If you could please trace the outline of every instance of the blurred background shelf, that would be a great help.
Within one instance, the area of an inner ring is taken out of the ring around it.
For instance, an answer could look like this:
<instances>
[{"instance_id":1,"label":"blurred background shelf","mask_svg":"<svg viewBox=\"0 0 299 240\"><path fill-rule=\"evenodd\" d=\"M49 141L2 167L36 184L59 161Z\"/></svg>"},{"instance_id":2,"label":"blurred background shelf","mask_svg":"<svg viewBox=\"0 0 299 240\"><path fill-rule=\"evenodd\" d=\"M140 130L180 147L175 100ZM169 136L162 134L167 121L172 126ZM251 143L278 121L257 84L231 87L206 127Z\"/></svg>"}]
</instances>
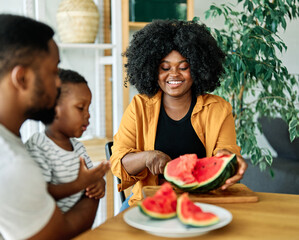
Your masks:
<instances>
[{"instance_id":1,"label":"blurred background shelf","mask_svg":"<svg viewBox=\"0 0 299 240\"><path fill-rule=\"evenodd\" d=\"M87 49L104 49L102 50L108 49L112 49L116 47L114 44L108 44L102 43L104 44L96 43L60 43L58 44L59 48L70 48Z\"/></svg>"}]
</instances>

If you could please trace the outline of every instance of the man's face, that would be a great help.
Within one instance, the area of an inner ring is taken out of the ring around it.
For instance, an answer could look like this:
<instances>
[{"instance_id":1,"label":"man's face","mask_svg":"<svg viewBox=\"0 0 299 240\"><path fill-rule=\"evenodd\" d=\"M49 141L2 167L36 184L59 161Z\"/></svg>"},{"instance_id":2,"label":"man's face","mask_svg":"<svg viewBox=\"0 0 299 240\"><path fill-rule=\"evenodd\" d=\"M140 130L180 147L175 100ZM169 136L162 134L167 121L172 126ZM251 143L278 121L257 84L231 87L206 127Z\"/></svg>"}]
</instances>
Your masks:
<instances>
[{"instance_id":1,"label":"man's face","mask_svg":"<svg viewBox=\"0 0 299 240\"><path fill-rule=\"evenodd\" d=\"M56 102L58 97L60 84L60 80L58 76L58 72L59 54L57 46L53 40L49 40L49 53L45 57L40 59L38 63L36 63L37 66L34 71L34 86L32 92L31 102L26 112L27 118L35 120L39 120L46 124L50 123L54 120L55 114L55 110Z\"/></svg>"}]
</instances>

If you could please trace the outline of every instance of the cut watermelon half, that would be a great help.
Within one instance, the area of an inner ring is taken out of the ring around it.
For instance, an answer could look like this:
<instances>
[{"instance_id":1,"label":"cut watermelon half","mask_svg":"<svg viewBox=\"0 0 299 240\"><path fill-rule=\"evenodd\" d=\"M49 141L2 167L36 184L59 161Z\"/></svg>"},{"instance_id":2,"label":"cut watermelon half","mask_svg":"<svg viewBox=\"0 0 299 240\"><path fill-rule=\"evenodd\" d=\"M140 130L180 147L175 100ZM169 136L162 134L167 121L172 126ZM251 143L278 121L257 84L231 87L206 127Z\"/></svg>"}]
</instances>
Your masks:
<instances>
[{"instance_id":1,"label":"cut watermelon half","mask_svg":"<svg viewBox=\"0 0 299 240\"><path fill-rule=\"evenodd\" d=\"M198 192L207 192L218 188L224 184L226 180L235 174L238 168L237 159L235 154L230 155L226 155L219 157L210 157L199 159L197 158L196 154L186 154L167 163L167 164L164 170L164 176L166 180L172 183L181 189L185 191Z\"/></svg>"}]
</instances>

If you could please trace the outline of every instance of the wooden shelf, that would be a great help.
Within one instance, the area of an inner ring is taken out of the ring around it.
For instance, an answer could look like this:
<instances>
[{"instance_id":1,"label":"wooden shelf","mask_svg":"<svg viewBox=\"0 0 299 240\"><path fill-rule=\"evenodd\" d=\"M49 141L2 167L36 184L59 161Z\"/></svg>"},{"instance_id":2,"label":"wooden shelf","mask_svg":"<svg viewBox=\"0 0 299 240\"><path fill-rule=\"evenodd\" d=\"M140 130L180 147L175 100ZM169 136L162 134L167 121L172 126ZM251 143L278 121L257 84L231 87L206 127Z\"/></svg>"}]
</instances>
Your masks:
<instances>
[{"instance_id":1,"label":"wooden shelf","mask_svg":"<svg viewBox=\"0 0 299 240\"><path fill-rule=\"evenodd\" d=\"M150 22L129 22L129 28L135 30L141 29L142 28L148 24Z\"/></svg>"}]
</instances>

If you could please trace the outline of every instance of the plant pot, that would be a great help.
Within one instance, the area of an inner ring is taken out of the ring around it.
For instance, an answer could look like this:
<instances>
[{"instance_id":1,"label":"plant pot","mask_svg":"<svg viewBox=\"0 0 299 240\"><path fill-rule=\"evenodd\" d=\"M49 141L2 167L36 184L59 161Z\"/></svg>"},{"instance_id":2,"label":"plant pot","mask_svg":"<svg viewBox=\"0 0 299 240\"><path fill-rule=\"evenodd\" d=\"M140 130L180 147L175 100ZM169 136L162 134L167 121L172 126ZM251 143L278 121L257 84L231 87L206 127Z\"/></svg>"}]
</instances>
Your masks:
<instances>
[{"instance_id":1,"label":"plant pot","mask_svg":"<svg viewBox=\"0 0 299 240\"><path fill-rule=\"evenodd\" d=\"M57 21L58 28L58 32L61 42L66 43L94 43L98 32L99 24L99 13L98 9L93 0L62 0L59 5L56 17Z\"/></svg>"},{"instance_id":2,"label":"plant pot","mask_svg":"<svg viewBox=\"0 0 299 240\"><path fill-rule=\"evenodd\" d=\"M135 22L150 22L154 19L172 19L187 20L187 0L130 0L129 5L129 9L130 13L129 16L129 20Z\"/></svg>"}]
</instances>

